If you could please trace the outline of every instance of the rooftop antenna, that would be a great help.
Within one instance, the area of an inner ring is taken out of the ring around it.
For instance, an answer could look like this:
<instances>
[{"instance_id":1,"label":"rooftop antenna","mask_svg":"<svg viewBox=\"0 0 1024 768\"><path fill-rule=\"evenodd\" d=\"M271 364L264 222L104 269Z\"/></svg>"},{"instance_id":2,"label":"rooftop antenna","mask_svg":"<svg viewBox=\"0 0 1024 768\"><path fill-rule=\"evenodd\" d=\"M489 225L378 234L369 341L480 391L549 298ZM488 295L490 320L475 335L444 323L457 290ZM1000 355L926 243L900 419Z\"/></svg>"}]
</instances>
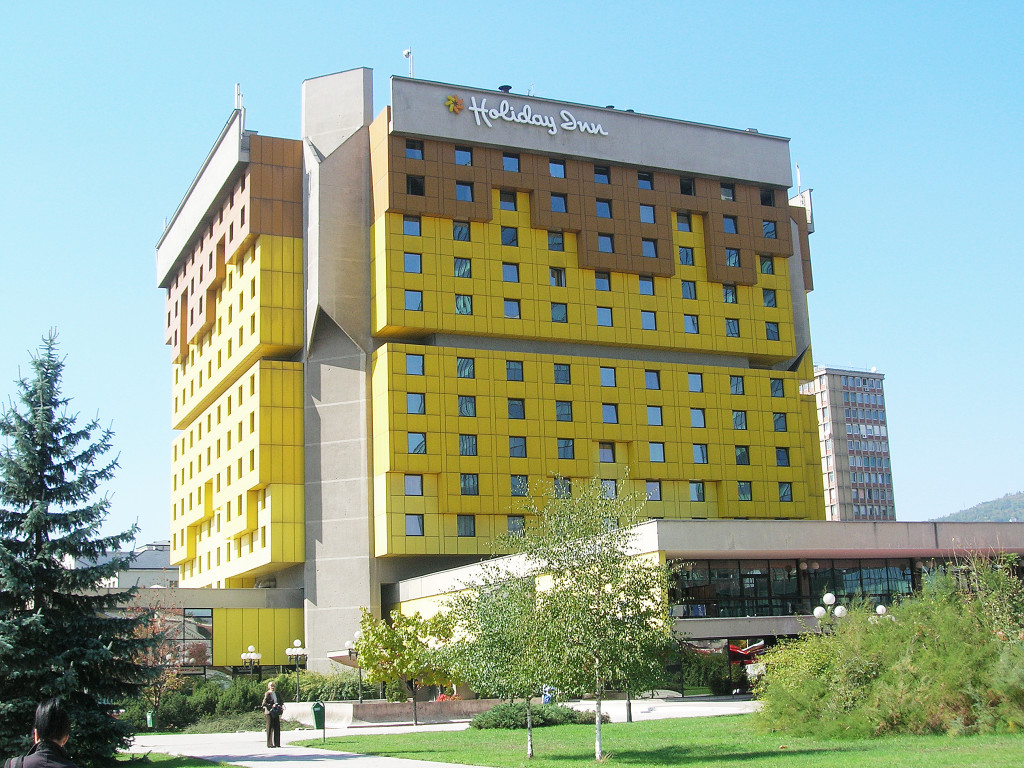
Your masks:
<instances>
[{"instance_id":1,"label":"rooftop antenna","mask_svg":"<svg viewBox=\"0 0 1024 768\"><path fill-rule=\"evenodd\" d=\"M530 96L534 96L535 94L535 83L531 82L531 83L528 90L528 95Z\"/></svg>"},{"instance_id":2,"label":"rooftop antenna","mask_svg":"<svg viewBox=\"0 0 1024 768\"><path fill-rule=\"evenodd\" d=\"M796 177L797 193L799 194L801 191L801 174L799 164L796 164Z\"/></svg>"},{"instance_id":3,"label":"rooftop antenna","mask_svg":"<svg viewBox=\"0 0 1024 768\"><path fill-rule=\"evenodd\" d=\"M413 52L411 48L408 48L403 51L403 57L409 60L408 75L410 78L414 78L414 63Z\"/></svg>"},{"instance_id":4,"label":"rooftop antenna","mask_svg":"<svg viewBox=\"0 0 1024 768\"><path fill-rule=\"evenodd\" d=\"M244 131L245 117L245 110L243 104L243 95L241 90L240 83L235 83L235 94L234 98L235 104L235 109L241 111L241 126Z\"/></svg>"}]
</instances>

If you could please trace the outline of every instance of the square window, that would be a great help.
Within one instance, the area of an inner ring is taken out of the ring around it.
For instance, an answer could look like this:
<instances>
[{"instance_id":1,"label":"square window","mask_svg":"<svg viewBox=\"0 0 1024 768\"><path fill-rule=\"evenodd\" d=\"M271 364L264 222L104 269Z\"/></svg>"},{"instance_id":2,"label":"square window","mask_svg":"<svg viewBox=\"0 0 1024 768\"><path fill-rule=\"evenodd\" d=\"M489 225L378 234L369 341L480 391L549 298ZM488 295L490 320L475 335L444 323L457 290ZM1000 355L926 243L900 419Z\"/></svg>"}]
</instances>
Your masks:
<instances>
[{"instance_id":1,"label":"square window","mask_svg":"<svg viewBox=\"0 0 1024 768\"><path fill-rule=\"evenodd\" d=\"M654 280L653 276L645 275L640 275L638 279L639 281L639 291L640 295L654 295Z\"/></svg>"},{"instance_id":2,"label":"square window","mask_svg":"<svg viewBox=\"0 0 1024 768\"><path fill-rule=\"evenodd\" d=\"M611 442L599 442L598 446L599 452L599 463L615 463L615 444Z\"/></svg>"},{"instance_id":3,"label":"square window","mask_svg":"<svg viewBox=\"0 0 1024 768\"><path fill-rule=\"evenodd\" d=\"M501 190L499 193L499 206L500 210L513 211L517 211L516 192L509 190Z\"/></svg>"},{"instance_id":4,"label":"square window","mask_svg":"<svg viewBox=\"0 0 1024 768\"><path fill-rule=\"evenodd\" d=\"M421 236L421 220L419 216L403 216L403 234L409 236Z\"/></svg>"},{"instance_id":5,"label":"square window","mask_svg":"<svg viewBox=\"0 0 1024 768\"><path fill-rule=\"evenodd\" d=\"M613 324L612 309L608 307L599 307L596 308L596 321L598 326L612 326Z\"/></svg>"},{"instance_id":6,"label":"square window","mask_svg":"<svg viewBox=\"0 0 1024 768\"><path fill-rule=\"evenodd\" d=\"M699 325L698 316L694 315L688 315L684 315L684 329L686 334L699 334Z\"/></svg>"},{"instance_id":7,"label":"square window","mask_svg":"<svg viewBox=\"0 0 1024 768\"><path fill-rule=\"evenodd\" d=\"M457 378L475 379L475 358L463 357L457 357Z\"/></svg>"},{"instance_id":8,"label":"square window","mask_svg":"<svg viewBox=\"0 0 1024 768\"><path fill-rule=\"evenodd\" d=\"M738 234L737 218L733 216L723 216L723 231L727 234Z\"/></svg>"},{"instance_id":9,"label":"square window","mask_svg":"<svg viewBox=\"0 0 1024 768\"><path fill-rule=\"evenodd\" d=\"M457 537L475 537L475 515L457 515Z\"/></svg>"},{"instance_id":10,"label":"square window","mask_svg":"<svg viewBox=\"0 0 1024 768\"><path fill-rule=\"evenodd\" d=\"M514 172L518 173L520 170L520 158L518 154L514 153L504 153L503 156L502 166L504 171L509 172Z\"/></svg>"},{"instance_id":11,"label":"square window","mask_svg":"<svg viewBox=\"0 0 1024 768\"><path fill-rule=\"evenodd\" d=\"M763 220L762 227L763 237L767 239L777 239L776 226L776 222L769 220Z\"/></svg>"},{"instance_id":12,"label":"square window","mask_svg":"<svg viewBox=\"0 0 1024 768\"><path fill-rule=\"evenodd\" d=\"M693 196L695 195L695 179L691 177L680 177L680 194L684 195Z\"/></svg>"},{"instance_id":13,"label":"square window","mask_svg":"<svg viewBox=\"0 0 1024 768\"><path fill-rule=\"evenodd\" d=\"M527 495L528 491L528 476L526 475L514 474L510 476L510 492L513 497L522 497Z\"/></svg>"},{"instance_id":14,"label":"square window","mask_svg":"<svg viewBox=\"0 0 1024 768\"><path fill-rule=\"evenodd\" d=\"M459 456L474 456L478 455L477 451L478 447L477 435L473 434L459 434Z\"/></svg>"},{"instance_id":15,"label":"square window","mask_svg":"<svg viewBox=\"0 0 1024 768\"><path fill-rule=\"evenodd\" d=\"M734 430L747 430L747 415L746 411L738 410L734 410L732 413L733 427Z\"/></svg>"},{"instance_id":16,"label":"square window","mask_svg":"<svg viewBox=\"0 0 1024 768\"><path fill-rule=\"evenodd\" d=\"M474 200L473 189L473 184L470 182L456 182L456 200L461 201L471 202Z\"/></svg>"},{"instance_id":17,"label":"square window","mask_svg":"<svg viewBox=\"0 0 1024 768\"><path fill-rule=\"evenodd\" d=\"M471 395L458 395L457 404L458 402L458 415L462 417L474 417L477 415L476 406L476 397Z\"/></svg>"},{"instance_id":18,"label":"square window","mask_svg":"<svg viewBox=\"0 0 1024 768\"><path fill-rule=\"evenodd\" d=\"M551 211L559 213L567 213L567 197L565 194L555 193L551 193Z\"/></svg>"},{"instance_id":19,"label":"square window","mask_svg":"<svg viewBox=\"0 0 1024 768\"><path fill-rule=\"evenodd\" d=\"M407 353L405 357L406 367L405 371L407 375L415 375L420 376L424 375L424 356L421 354L413 354Z\"/></svg>"},{"instance_id":20,"label":"square window","mask_svg":"<svg viewBox=\"0 0 1024 768\"><path fill-rule=\"evenodd\" d=\"M601 479L601 490L602 498L607 499L615 499L617 496L617 482L613 479Z\"/></svg>"},{"instance_id":21,"label":"square window","mask_svg":"<svg viewBox=\"0 0 1024 768\"><path fill-rule=\"evenodd\" d=\"M412 253L406 252L404 255L404 272L416 274L422 273L422 255L418 253Z\"/></svg>"},{"instance_id":22,"label":"square window","mask_svg":"<svg viewBox=\"0 0 1024 768\"><path fill-rule=\"evenodd\" d=\"M775 203L775 191L770 188L760 188L760 205L767 207L774 207Z\"/></svg>"},{"instance_id":23,"label":"square window","mask_svg":"<svg viewBox=\"0 0 1024 768\"><path fill-rule=\"evenodd\" d=\"M407 432L407 450L409 454L426 454L426 434L422 432Z\"/></svg>"},{"instance_id":24,"label":"square window","mask_svg":"<svg viewBox=\"0 0 1024 768\"><path fill-rule=\"evenodd\" d=\"M787 432L787 417L785 413L777 413L773 413L773 427L775 432Z\"/></svg>"},{"instance_id":25,"label":"square window","mask_svg":"<svg viewBox=\"0 0 1024 768\"><path fill-rule=\"evenodd\" d=\"M556 421L563 421L572 422L572 405L571 401L555 401L555 415Z\"/></svg>"},{"instance_id":26,"label":"square window","mask_svg":"<svg viewBox=\"0 0 1024 768\"><path fill-rule=\"evenodd\" d=\"M681 280L682 296L683 299L696 300L696 282L688 280Z\"/></svg>"},{"instance_id":27,"label":"square window","mask_svg":"<svg viewBox=\"0 0 1024 768\"><path fill-rule=\"evenodd\" d=\"M641 328L645 330L657 330L656 312L653 311L641 310Z\"/></svg>"},{"instance_id":28,"label":"square window","mask_svg":"<svg viewBox=\"0 0 1024 768\"><path fill-rule=\"evenodd\" d=\"M643 223L655 223L655 213L654 206L650 205L642 204L640 206L640 221Z\"/></svg>"},{"instance_id":29,"label":"square window","mask_svg":"<svg viewBox=\"0 0 1024 768\"><path fill-rule=\"evenodd\" d=\"M405 536L424 536L424 515L420 514L405 514Z\"/></svg>"},{"instance_id":30,"label":"square window","mask_svg":"<svg viewBox=\"0 0 1024 768\"><path fill-rule=\"evenodd\" d=\"M570 438L557 438L557 457L560 459L574 459L574 440Z\"/></svg>"},{"instance_id":31,"label":"square window","mask_svg":"<svg viewBox=\"0 0 1024 768\"><path fill-rule=\"evenodd\" d=\"M704 483L701 481L690 481L689 486L689 497L691 502L705 502L705 494Z\"/></svg>"},{"instance_id":32,"label":"square window","mask_svg":"<svg viewBox=\"0 0 1024 768\"><path fill-rule=\"evenodd\" d=\"M648 501L662 501L662 494L661 481L655 480L646 480L646 496Z\"/></svg>"},{"instance_id":33,"label":"square window","mask_svg":"<svg viewBox=\"0 0 1024 768\"><path fill-rule=\"evenodd\" d=\"M680 265L689 266L694 266L694 255L692 247L685 246L681 246L678 248L679 260Z\"/></svg>"},{"instance_id":34,"label":"square window","mask_svg":"<svg viewBox=\"0 0 1024 768\"><path fill-rule=\"evenodd\" d=\"M752 501L752 489L750 481L738 481L737 486L738 500L742 502L747 501Z\"/></svg>"},{"instance_id":35,"label":"square window","mask_svg":"<svg viewBox=\"0 0 1024 768\"><path fill-rule=\"evenodd\" d=\"M423 176L415 175L406 175L406 194L412 196L425 196L425 180Z\"/></svg>"},{"instance_id":36,"label":"square window","mask_svg":"<svg viewBox=\"0 0 1024 768\"><path fill-rule=\"evenodd\" d=\"M564 235L562 231L548 230L548 250L551 251L564 252Z\"/></svg>"},{"instance_id":37,"label":"square window","mask_svg":"<svg viewBox=\"0 0 1024 768\"><path fill-rule=\"evenodd\" d=\"M749 446L743 445L737 445L735 448L735 463L738 465L745 466L750 464L750 459Z\"/></svg>"},{"instance_id":38,"label":"square window","mask_svg":"<svg viewBox=\"0 0 1024 768\"><path fill-rule=\"evenodd\" d=\"M420 140L406 139L405 157L409 159L423 160L423 142Z\"/></svg>"},{"instance_id":39,"label":"square window","mask_svg":"<svg viewBox=\"0 0 1024 768\"><path fill-rule=\"evenodd\" d=\"M737 295L737 289L735 285L723 285L723 303L729 303L736 304L738 300Z\"/></svg>"},{"instance_id":40,"label":"square window","mask_svg":"<svg viewBox=\"0 0 1024 768\"><path fill-rule=\"evenodd\" d=\"M780 467L786 467L790 466L790 462L789 449L785 447L776 447L776 464Z\"/></svg>"},{"instance_id":41,"label":"square window","mask_svg":"<svg viewBox=\"0 0 1024 768\"><path fill-rule=\"evenodd\" d=\"M472 278L472 263L470 259L466 258L456 257L454 260L454 268L453 273L455 277L462 278Z\"/></svg>"},{"instance_id":42,"label":"square window","mask_svg":"<svg viewBox=\"0 0 1024 768\"><path fill-rule=\"evenodd\" d=\"M549 283L551 287L565 287L566 283L566 274L564 268L552 267L549 270Z\"/></svg>"},{"instance_id":43,"label":"square window","mask_svg":"<svg viewBox=\"0 0 1024 768\"><path fill-rule=\"evenodd\" d=\"M466 221L453 221L453 240L459 242L469 242L471 239L470 223Z\"/></svg>"},{"instance_id":44,"label":"square window","mask_svg":"<svg viewBox=\"0 0 1024 768\"><path fill-rule=\"evenodd\" d=\"M693 446L693 464L708 464L708 448L707 444L694 443Z\"/></svg>"},{"instance_id":45,"label":"square window","mask_svg":"<svg viewBox=\"0 0 1024 768\"><path fill-rule=\"evenodd\" d=\"M777 307L776 290L774 289L762 288L763 302L763 306L772 308Z\"/></svg>"},{"instance_id":46,"label":"square window","mask_svg":"<svg viewBox=\"0 0 1024 768\"><path fill-rule=\"evenodd\" d=\"M522 515L509 515L507 518L507 533L511 536L521 536L525 531L525 517ZM528 494L524 493L520 494L513 493L514 496L519 495L525 496Z\"/></svg>"},{"instance_id":47,"label":"square window","mask_svg":"<svg viewBox=\"0 0 1024 768\"><path fill-rule=\"evenodd\" d=\"M571 369L569 364L563 364L555 363L553 369L554 383L559 384L571 384Z\"/></svg>"},{"instance_id":48,"label":"square window","mask_svg":"<svg viewBox=\"0 0 1024 768\"><path fill-rule=\"evenodd\" d=\"M731 184L723 184L720 185L720 195L722 200L727 201L735 201L735 187Z\"/></svg>"},{"instance_id":49,"label":"square window","mask_svg":"<svg viewBox=\"0 0 1024 768\"><path fill-rule=\"evenodd\" d=\"M677 215L677 231L686 232L692 232L691 214L679 212Z\"/></svg>"},{"instance_id":50,"label":"square window","mask_svg":"<svg viewBox=\"0 0 1024 768\"><path fill-rule=\"evenodd\" d=\"M461 166L473 166L473 151L471 147L463 147L455 146L455 164Z\"/></svg>"},{"instance_id":51,"label":"square window","mask_svg":"<svg viewBox=\"0 0 1024 768\"><path fill-rule=\"evenodd\" d=\"M606 404L602 404L602 415L603 423L612 424L618 424L618 412L616 404Z\"/></svg>"},{"instance_id":52,"label":"square window","mask_svg":"<svg viewBox=\"0 0 1024 768\"><path fill-rule=\"evenodd\" d=\"M562 499L566 499L571 497L571 480L563 477L555 477L553 485L554 497Z\"/></svg>"},{"instance_id":53,"label":"square window","mask_svg":"<svg viewBox=\"0 0 1024 768\"><path fill-rule=\"evenodd\" d=\"M423 311L423 305L422 292L418 290L405 290L404 295L404 306L407 311Z\"/></svg>"},{"instance_id":54,"label":"square window","mask_svg":"<svg viewBox=\"0 0 1024 768\"><path fill-rule=\"evenodd\" d=\"M665 463L665 447L663 442L649 442L649 461L653 463Z\"/></svg>"},{"instance_id":55,"label":"square window","mask_svg":"<svg viewBox=\"0 0 1024 768\"><path fill-rule=\"evenodd\" d=\"M653 190L653 174L645 171L639 171L637 175L638 177L638 188L645 190Z\"/></svg>"},{"instance_id":56,"label":"square window","mask_svg":"<svg viewBox=\"0 0 1024 768\"><path fill-rule=\"evenodd\" d=\"M663 414L661 406L647 405L647 424L650 426L663 426Z\"/></svg>"},{"instance_id":57,"label":"square window","mask_svg":"<svg viewBox=\"0 0 1024 768\"><path fill-rule=\"evenodd\" d=\"M688 391L698 393L703 391L703 377L701 373L688 373Z\"/></svg>"},{"instance_id":58,"label":"square window","mask_svg":"<svg viewBox=\"0 0 1024 768\"><path fill-rule=\"evenodd\" d=\"M734 318L726 318L725 323L726 337L740 337L739 320Z\"/></svg>"},{"instance_id":59,"label":"square window","mask_svg":"<svg viewBox=\"0 0 1024 768\"><path fill-rule=\"evenodd\" d=\"M549 175L553 178L565 178L565 162L561 160L549 159Z\"/></svg>"},{"instance_id":60,"label":"square window","mask_svg":"<svg viewBox=\"0 0 1024 768\"><path fill-rule=\"evenodd\" d=\"M779 326L778 322L766 321L765 324L766 339L776 341L780 340L779 331Z\"/></svg>"},{"instance_id":61,"label":"square window","mask_svg":"<svg viewBox=\"0 0 1024 768\"><path fill-rule=\"evenodd\" d=\"M508 418L519 420L525 419L525 400L521 398L508 398L507 402L508 412Z\"/></svg>"},{"instance_id":62,"label":"square window","mask_svg":"<svg viewBox=\"0 0 1024 768\"><path fill-rule=\"evenodd\" d=\"M705 412L704 408L690 408L690 420L692 428L705 428L706 425Z\"/></svg>"},{"instance_id":63,"label":"square window","mask_svg":"<svg viewBox=\"0 0 1024 768\"><path fill-rule=\"evenodd\" d=\"M660 371L656 370L645 370L645 388L649 390L661 390L660 381Z\"/></svg>"},{"instance_id":64,"label":"square window","mask_svg":"<svg viewBox=\"0 0 1024 768\"><path fill-rule=\"evenodd\" d=\"M603 366L600 369L600 383L602 387L616 387L616 368Z\"/></svg>"},{"instance_id":65,"label":"square window","mask_svg":"<svg viewBox=\"0 0 1024 768\"><path fill-rule=\"evenodd\" d=\"M524 458L527 456L526 441L526 436L509 436L509 456L512 458Z\"/></svg>"},{"instance_id":66,"label":"square window","mask_svg":"<svg viewBox=\"0 0 1024 768\"><path fill-rule=\"evenodd\" d=\"M422 475L414 475L406 474L404 477L404 491L406 496L423 496L423 480Z\"/></svg>"},{"instance_id":67,"label":"square window","mask_svg":"<svg viewBox=\"0 0 1024 768\"><path fill-rule=\"evenodd\" d=\"M455 313L458 315L473 315L473 298L471 295L455 294Z\"/></svg>"},{"instance_id":68,"label":"square window","mask_svg":"<svg viewBox=\"0 0 1024 768\"><path fill-rule=\"evenodd\" d=\"M506 367L507 381L524 381L524 369L522 361L516 361L508 360L506 363Z\"/></svg>"},{"instance_id":69,"label":"square window","mask_svg":"<svg viewBox=\"0 0 1024 768\"><path fill-rule=\"evenodd\" d=\"M784 380L777 378L770 378L770 393L772 397L780 398L785 396L784 385Z\"/></svg>"},{"instance_id":70,"label":"square window","mask_svg":"<svg viewBox=\"0 0 1024 768\"><path fill-rule=\"evenodd\" d=\"M741 395L745 394L744 377L736 375L730 375L730 394L735 395Z\"/></svg>"},{"instance_id":71,"label":"square window","mask_svg":"<svg viewBox=\"0 0 1024 768\"><path fill-rule=\"evenodd\" d=\"M479 496L479 478L477 473L460 473L460 487L461 495L470 496Z\"/></svg>"},{"instance_id":72,"label":"square window","mask_svg":"<svg viewBox=\"0 0 1024 768\"><path fill-rule=\"evenodd\" d=\"M739 249L730 248L726 248L726 265L732 267L741 267L740 253Z\"/></svg>"},{"instance_id":73,"label":"square window","mask_svg":"<svg viewBox=\"0 0 1024 768\"><path fill-rule=\"evenodd\" d=\"M610 169L606 166L600 166L594 165L594 182L601 184L610 184Z\"/></svg>"},{"instance_id":74,"label":"square window","mask_svg":"<svg viewBox=\"0 0 1024 768\"><path fill-rule=\"evenodd\" d=\"M520 301L512 299L504 299L504 317L507 319L520 319L521 317Z\"/></svg>"},{"instance_id":75,"label":"square window","mask_svg":"<svg viewBox=\"0 0 1024 768\"><path fill-rule=\"evenodd\" d=\"M760 255L760 272L763 274L775 274L774 265L774 260L772 256Z\"/></svg>"},{"instance_id":76,"label":"square window","mask_svg":"<svg viewBox=\"0 0 1024 768\"><path fill-rule=\"evenodd\" d=\"M407 393L407 413L412 414L425 414L425 393Z\"/></svg>"},{"instance_id":77,"label":"square window","mask_svg":"<svg viewBox=\"0 0 1024 768\"><path fill-rule=\"evenodd\" d=\"M504 282L519 283L519 265L515 263L502 263L502 278Z\"/></svg>"},{"instance_id":78,"label":"square window","mask_svg":"<svg viewBox=\"0 0 1024 768\"><path fill-rule=\"evenodd\" d=\"M614 237L610 234L598 234L598 252L610 253L614 253Z\"/></svg>"},{"instance_id":79,"label":"square window","mask_svg":"<svg viewBox=\"0 0 1024 768\"><path fill-rule=\"evenodd\" d=\"M517 227L503 226L501 228L501 244L505 246L518 247L518 231Z\"/></svg>"},{"instance_id":80,"label":"square window","mask_svg":"<svg viewBox=\"0 0 1024 768\"><path fill-rule=\"evenodd\" d=\"M779 490L779 502L793 502L792 486L792 482L779 482L778 486Z\"/></svg>"},{"instance_id":81,"label":"square window","mask_svg":"<svg viewBox=\"0 0 1024 768\"><path fill-rule=\"evenodd\" d=\"M596 202L596 215L600 218L612 218L611 201L609 200L598 199Z\"/></svg>"},{"instance_id":82,"label":"square window","mask_svg":"<svg viewBox=\"0 0 1024 768\"><path fill-rule=\"evenodd\" d=\"M610 291L610 274L607 272L595 272L595 290L600 291Z\"/></svg>"},{"instance_id":83,"label":"square window","mask_svg":"<svg viewBox=\"0 0 1024 768\"><path fill-rule=\"evenodd\" d=\"M645 238L641 240L642 248L642 256L646 258L657 258L657 240Z\"/></svg>"},{"instance_id":84,"label":"square window","mask_svg":"<svg viewBox=\"0 0 1024 768\"><path fill-rule=\"evenodd\" d=\"M567 304L560 302L551 302L551 320L555 323L568 323L567 312Z\"/></svg>"}]
</instances>

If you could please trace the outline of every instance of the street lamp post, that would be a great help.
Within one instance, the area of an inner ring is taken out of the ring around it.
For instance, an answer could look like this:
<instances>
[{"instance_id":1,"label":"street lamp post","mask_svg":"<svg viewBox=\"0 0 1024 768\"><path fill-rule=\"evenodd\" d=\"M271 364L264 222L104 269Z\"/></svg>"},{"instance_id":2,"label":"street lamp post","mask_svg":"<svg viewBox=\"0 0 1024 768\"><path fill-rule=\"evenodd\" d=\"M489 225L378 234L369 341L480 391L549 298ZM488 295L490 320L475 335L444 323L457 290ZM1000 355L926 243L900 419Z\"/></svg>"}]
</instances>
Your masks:
<instances>
[{"instance_id":1,"label":"street lamp post","mask_svg":"<svg viewBox=\"0 0 1024 768\"><path fill-rule=\"evenodd\" d=\"M305 657L307 653L306 649L302 647L301 641L297 638L291 647L286 648L285 652L287 656L291 657L294 661L296 677L296 694L295 698L296 702L300 701L300 688L299 671L300 657Z\"/></svg>"},{"instance_id":2,"label":"street lamp post","mask_svg":"<svg viewBox=\"0 0 1024 768\"><path fill-rule=\"evenodd\" d=\"M255 673L255 669L259 664L262 655L258 653L253 645L249 645L247 652L241 653L241 658L244 664L249 667L251 680Z\"/></svg>"},{"instance_id":3,"label":"street lamp post","mask_svg":"<svg viewBox=\"0 0 1024 768\"><path fill-rule=\"evenodd\" d=\"M818 620L819 624L818 630L822 633L823 629L822 622L827 618L843 619L847 614L849 610L844 606L840 605L836 605L837 599L835 595L829 592L824 594L822 598L822 604L814 608L813 613L814 617Z\"/></svg>"},{"instance_id":4,"label":"street lamp post","mask_svg":"<svg viewBox=\"0 0 1024 768\"><path fill-rule=\"evenodd\" d=\"M362 668L358 661L358 653L355 649L355 645L361 638L363 634L361 630L357 630L354 635L355 641L346 641L345 646L349 658L356 661L358 680L358 702L363 704L363 681Z\"/></svg>"}]
</instances>

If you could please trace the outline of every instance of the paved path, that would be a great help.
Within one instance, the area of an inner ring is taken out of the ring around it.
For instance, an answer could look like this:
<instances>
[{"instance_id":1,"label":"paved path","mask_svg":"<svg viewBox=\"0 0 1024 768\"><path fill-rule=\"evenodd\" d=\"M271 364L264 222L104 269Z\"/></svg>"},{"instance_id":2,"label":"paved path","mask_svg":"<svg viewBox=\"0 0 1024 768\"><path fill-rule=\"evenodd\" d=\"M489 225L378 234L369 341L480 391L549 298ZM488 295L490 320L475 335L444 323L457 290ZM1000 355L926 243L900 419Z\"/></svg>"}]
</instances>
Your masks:
<instances>
[{"instance_id":1,"label":"paved path","mask_svg":"<svg viewBox=\"0 0 1024 768\"><path fill-rule=\"evenodd\" d=\"M432 766L451 766L444 763L364 755L296 746L291 743L319 737L322 732L307 730L282 731L282 748L270 749L265 746L265 735L262 731L221 734L173 734L137 736L131 751L137 753L156 752L197 757L252 768L317 768L317 763L338 762L345 768L428 768ZM686 699L640 699L634 701L632 707L634 720L658 719L747 713L756 710L758 703L748 700L701 698ZM399 724L382 726L355 726L327 729L327 737L380 733L395 733L466 729L468 722L424 725ZM603 711L608 712L613 722L623 722L625 718L625 701L603 702ZM574 702L573 707L593 710L593 702Z\"/></svg>"}]
</instances>

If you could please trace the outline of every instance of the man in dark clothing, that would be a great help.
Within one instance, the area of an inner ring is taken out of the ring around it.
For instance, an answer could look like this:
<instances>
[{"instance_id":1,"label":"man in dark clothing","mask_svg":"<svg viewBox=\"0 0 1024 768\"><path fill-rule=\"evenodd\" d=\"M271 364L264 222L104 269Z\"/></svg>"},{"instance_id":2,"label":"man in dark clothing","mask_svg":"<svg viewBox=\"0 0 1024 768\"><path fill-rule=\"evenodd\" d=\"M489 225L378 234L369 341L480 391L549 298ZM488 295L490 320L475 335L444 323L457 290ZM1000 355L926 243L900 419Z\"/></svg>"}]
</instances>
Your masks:
<instances>
[{"instance_id":1,"label":"man in dark clothing","mask_svg":"<svg viewBox=\"0 0 1024 768\"><path fill-rule=\"evenodd\" d=\"M70 719L68 713L62 708L58 697L40 703L36 709L33 733L34 746L23 759L21 768L78 768L64 749L70 734Z\"/></svg>"}]
</instances>

